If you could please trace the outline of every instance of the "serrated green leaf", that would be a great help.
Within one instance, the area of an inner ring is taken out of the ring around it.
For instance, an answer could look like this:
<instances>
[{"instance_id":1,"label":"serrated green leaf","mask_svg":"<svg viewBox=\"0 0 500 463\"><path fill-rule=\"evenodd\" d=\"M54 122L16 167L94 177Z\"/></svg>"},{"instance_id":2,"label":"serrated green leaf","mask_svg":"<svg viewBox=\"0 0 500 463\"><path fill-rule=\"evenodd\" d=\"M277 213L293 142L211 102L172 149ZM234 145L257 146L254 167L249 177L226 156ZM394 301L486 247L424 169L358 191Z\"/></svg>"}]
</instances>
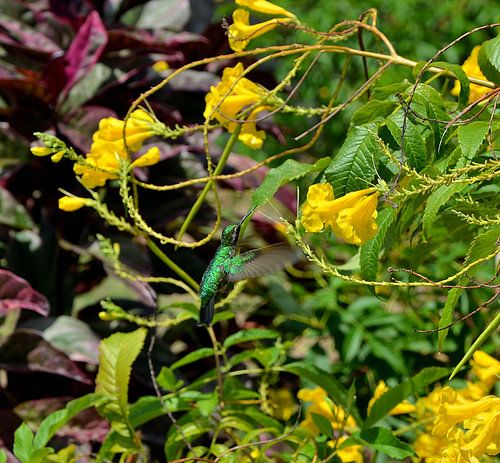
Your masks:
<instances>
[{"instance_id":1,"label":"serrated green leaf","mask_svg":"<svg viewBox=\"0 0 500 463\"><path fill-rule=\"evenodd\" d=\"M279 334L273 330L255 328L251 329L240 331L229 336L224 340L223 347L226 348L240 343L264 339L274 339L278 338Z\"/></svg>"},{"instance_id":2,"label":"serrated green leaf","mask_svg":"<svg viewBox=\"0 0 500 463\"><path fill-rule=\"evenodd\" d=\"M369 428L386 416L393 408L411 395L415 394L429 385L446 376L449 370L445 368L435 367L430 367L422 370L417 374L408 380L390 389L381 396L373 405L369 414L363 426L365 428Z\"/></svg>"},{"instance_id":3,"label":"serrated green leaf","mask_svg":"<svg viewBox=\"0 0 500 463\"><path fill-rule=\"evenodd\" d=\"M330 398L337 404L341 406L349 413L353 416L357 423L361 423L361 418L358 410L349 400L347 391L332 375L310 364L303 362L295 362L282 367L283 370L296 375L321 387L325 390Z\"/></svg>"},{"instance_id":4,"label":"serrated green leaf","mask_svg":"<svg viewBox=\"0 0 500 463\"><path fill-rule=\"evenodd\" d=\"M475 121L468 124L459 126L457 130L458 140L460 148L465 159L470 162L476 155L488 131L489 125L489 121Z\"/></svg>"},{"instance_id":5,"label":"serrated green leaf","mask_svg":"<svg viewBox=\"0 0 500 463\"><path fill-rule=\"evenodd\" d=\"M368 429L365 429L354 434L344 441L340 447L343 448L357 444L370 447L391 457L400 460L416 455L415 453L410 445L399 440L389 429L377 427Z\"/></svg>"},{"instance_id":6,"label":"serrated green leaf","mask_svg":"<svg viewBox=\"0 0 500 463\"><path fill-rule=\"evenodd\" d=\"M366 188L374 178L380 157L384 155L381 145L383 143L378 137L376 133L377 127L373 124L368 125L353 127L349 132L345 141L325 171L325 177L333 186L336 198L344 195L349 192Z\"/></svg>"},{"instance_id":7,"label":"serrated green leaf","mask_svg":"<svg viewBox=\"0 0 500 463\"><path fill-rule=\"evenodd\" d=\"M23 463L30 463L30 457L33 451L33 444L34 434L26 423L22 423L17 429L14 434L14 439L13 452L16 457Z\"/></svg>"},{"instance_id":8,"label":"serrated green leaf","mask_svg":"<svg viewBox=\"0 0 500 463\"><path fill-rule=\"evenodd\" d=\"M496 84L500 84L500 36L495 37L495 38L483 43L479 51L478 58L478 63L482 72L488 79Z\"/></svg>"},{"instance_id":9,"label":"serrated green leaf","mask_svg":"<svg viewBox=\"0 0 500 463\"><path fill-rule=\"evenodd\" d=\"M277 190L282 186L292 181L299 179L312 172L321 172L327 167L331 160L329 157L319 159L315 164L306 164L289 159L279 166L275 168L270 169L261 185L254 191L252 198L252 205L258 207L273 197Z\"/></svg>"},{"instance_id":10,"label":"serrated green leaf","mask_svg":"<svg viewBox=\"0 0 500 463\"><path fill-rule=\"evenodd\" d=\"M334 438L334 435L332 427L330 420L325 417L325 416L314 413L311 413L311 416L314 422L318 428L321 434L322 434L330 438Z\"/></svg>"},{"instance_id":11,"label":"serrated green leaf","mask_svg":"<svg viewBox=\"0 0 500 463\"><path fill-rule=\"evenodd\" d=\"M351 127L365 124L381 118L384 118L391 114L394 109L399 106L396 101L388 100L374 100L372 99L356 111L353 115L351 119Z\"/></svg>"},{"instance_id":12,"label":"serrated green leaf","mask_svg":"<svg viewBox=\"0 0 500 463\"><path fill-rule=\"evenodd\" d=\"M467 254L464 264L468 265L475 261L486 257L494 252L494 251L499 249L500 243L500 227L494 227L475 237Z\"/></svg>"},{"instance_id":13,"label":"serrated green leaf","mask_svg":"<svg viewBox=\"0 0 500 463\"><path fill-rule=\"evenodd\" d=\"M463 288L452 288L448 293L445 305L442 311L441 316L439 321L439 325L440 331L438 331L438 347L441 352L445 340L449 330L447 329L441 329L451 324L453 319L453 313L456 306L463 291Z\"/></svg>"},{"instance_id":14,"label":"serrated green leaf","mask_svg":"<svg viewBox=\"0 0 500 463\"><path fill-rule=\"evenodd\" d=\"M375 237L369 240L360 247L360 263L361 273L364 279L371 281L375 281L377 277L379 254L383 244L387 230L392 223L395 215L394 209L390 208L386 208L379 213L377 219L378 231Z\"/></svg>"},{"instance_id":15,"label":"serrated green leaf","mask_svg":"<svg viewBox=\"0 0 500 463\"><path fill-rule=\"evenodd\" d=\"M432 228L438 212L443 205L447 203L452 196L461 191L467 186L464 182L463 184L457 183L456 184L446 185L442 185L429 196L427 200L426 205L422 219L422 222L424 237L429 237L432 233L431 227Z\"/></svg>"},{"instance_id":16,"label":"serrated green leaf","mask_svg":"<svg viewBox=\"0 0 500 463\"><path fill-rule=\"evenodd\" d=\"M409 120L407 120L406 130L404 138L404 153L407 161L410 166L411 167L418 171L422 170L427 164L427 151L425 142L418 126Z\"/></svg>"},{"instance_id":17,"label":"serrated green leaf","mask_svg":"<svg viewBox=\"0 0 500 463\"><path fill-rule=\"evenodd\" d=\"M179 360L173 363L170 368L173 370L207 357L213 356L214 354L213 348L201 348L189 353L183 357Z\"/></svg>"},{"instance_id":18,"label":"serrated green leaf","mask_svg":"<svg viewBox=\"0 0 500 463\"><path fill-rule=\"evenodd\" d=\"M107 396L109 402L104 406L98 407L98 411L112 421L117 420L121 421L126 419L128 407L128 387L132 365L139 354L143 347L146 335L146 328L140 328L130 333L116 333L103 340L100 345L99 368L96 380L96 393Z\"/></svg>"},{"instance_id":19,"label":"serrated green leaf","mask_svg":"<svg viewBox=\"0 0 500 463\"><path fill-rule=\"evenodd\" d=\"M83 410L94 406L102 401L102 397L96 394L91 393L73 400L67 403L64 409L58 410L47 416L41 423L33 441L34 448L36 449L44 447L61 427L62 427L74 417Z\"/></svg>"}]
</instances>

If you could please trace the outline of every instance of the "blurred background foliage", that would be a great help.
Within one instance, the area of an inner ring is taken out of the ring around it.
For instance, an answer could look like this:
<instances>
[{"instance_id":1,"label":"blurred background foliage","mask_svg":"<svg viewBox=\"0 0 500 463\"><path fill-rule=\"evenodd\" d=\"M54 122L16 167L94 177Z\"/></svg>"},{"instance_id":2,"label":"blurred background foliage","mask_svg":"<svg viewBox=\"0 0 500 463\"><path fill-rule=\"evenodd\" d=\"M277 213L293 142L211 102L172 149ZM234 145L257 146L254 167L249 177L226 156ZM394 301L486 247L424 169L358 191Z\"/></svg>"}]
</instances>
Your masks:
<instances>
[{"instance_id":1,"label":"blurred background foliage","mask_svg":"<svg viewBox=\"0 0 500 463\"><path fill-rule=\"evenodd\" d=\"M70 399L94 390L98 340L116 331L129 331L135 326L126 320L109 322L99 319L100 300L108 296L135 315L153 316L156 295L159 307L171 297L172 288L165 285L130 284L115 277L95 238L99 233L120 244L123 263L144 274L173 276L139 239L132 241L105 225L90 209L68 214L57 209L58 188L83 193L68 163L53 164L49 159L32 157L29 151L35 131L50 131L85 153L101 118L110 116L123 117L133 100L156 83L169 71L155 71L152 64L164 60L171 69L204 57L229 52L223 18L230 18L234 3L203 0L97 1L0 0L0 263L3 268L26 280L34 291L46 297L51 310L45 318L28 311L7 313L0 331L0 440L11 448L13 432L23 418L35 422ZM276 275L247 283L246 292L238 297L236 318L218 326L222 338L248 327L271 327L278 330L290 359L302 359L333 374L346 388L355 380L360 406L364 410L378 378L390 383L428 366L456 363L484 326L483 314L453 327L441 353L437 352L436 334L415 334L414 329L435 329L445 298L435 290L399 291L396 297L382 290L375 295L365 288L324 276L305 278ZM400 55L416 61L429 59L435 52L469 29L500 20L498 0L388 1L282 0L281 5L295 12L302 22L322 31L345 19L356 19L369 8L378 9L378 27L387 35ZM169 126L201 123L205 95L229 62L186 73L148 100L159 119ZM153 141L160 147L162 162L152 170L140 172L144 179L156 184L168 184L206 174L206 165L202 138L193 133L172 142ZM141 195L142 212L150 223L167 234L176 230L202 187L195 186L180 191ZM159 334L153 357L156 370L209 343L208 335L189 320ZM341 75L345 57L324 54L297 94L297 104L308 107L326 104ZM249 194L264 178L265 169L242 179L221 183L224 221L235 221L247 210ZM318 143L303 158L309 160L332 155L343 142L353 113L366 99L348 108L326 127ZM198 282L218 243L214 242L197 250L165 249ZM282 148L282 134L300 134L317 120L277 115L265 148L273 153ZM91 445L105 436L108 426L95 414L70 429L62 441L77 437ZM145 355L141 355L133 371L129 401L153 393ZM442 59L461 64L473 47L494 36L494 30L475 33L446 52ZM464 244L451 243L446 253L434 254L433 275L448 275L456 257L465 254ZM250 77L263 85L279 82L291 65L287 59L261 68ZM236 172L266 157L267 153L239 147L223 173ZM254 245L276 242L283 238L272 220L254 220ZM144 438L154 455L162 455L162 436L169 421L163 417L145 428ZM361 59L354 59L338 101L342 101L364 81ZM259 45L308 40L300 31L286 30L274 31L256 40ZM189 232L194 240L205 236L215 212L205 203ZM460 298L459 314L465 315L487 298L481 289ZM378 80L380 86L413 78L411 69L391 68ZM279 191L283 210L295 213L295 192L292 186ZM339 244L329 250L339 263L349 259L349 245ZM296 391L300 386L297 376L288 375L275 385ZM103 192L112 206L123 212L117 192L110 188ZM181 373L186 384L194 380L199 372L187 369ZM423 246L412 249L412 257L429 252ZM213 358L206 358L200 368L211 370ZM486 278L491 268L476 278ZM237 346L234 355L246 350Z\"/></svg>"}]
</instances>

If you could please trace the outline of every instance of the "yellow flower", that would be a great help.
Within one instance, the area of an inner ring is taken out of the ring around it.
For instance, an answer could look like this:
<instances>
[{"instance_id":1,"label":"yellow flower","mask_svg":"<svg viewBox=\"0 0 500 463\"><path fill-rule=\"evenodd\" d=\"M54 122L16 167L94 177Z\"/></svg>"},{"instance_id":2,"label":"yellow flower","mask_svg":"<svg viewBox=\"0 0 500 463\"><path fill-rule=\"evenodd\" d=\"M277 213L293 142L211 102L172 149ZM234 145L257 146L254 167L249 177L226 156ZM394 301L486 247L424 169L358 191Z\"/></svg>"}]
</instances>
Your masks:
<instances>
[{"instance_id":1,"label":"yellow flower","mask_svg":"<svg viewBox=\"0 0 500 463\"><path fill-rule=\"evenodd\" d=\"M67 212L71 212L77 210L86 205L88 200L84 198L78 197L66 196L62 196L64 197L59 198L58 204L60 209Z\"/></svg>"},{"instance_id":2,"label":"yellow flower","mask_svg":"<svg viewBox=\"0 0 500 463\"><path fill-rule=\"evenodd\" d=\"M343 408L339 407L328 399L326 391L319 387L312 389L302 389L298 392L297 397L304 402L311 402L307 408L305 420L301 423L301 427L306 429L313 434L318 434L319 430L313 420L312 414L316 414L321 415L330 420L333 429L352 430L356 428L356 422L353 417L345 412Z\"/></svg>"},{"instance_id":3,"label":"yellow flower","mask_svg":"<svg viewBox=\"0 0 500 463\"><path fill-rule=\"evenodd\" d=\"M360 245L374 237L378 229L376 222L377 213L378 193L374 188L370 188L351 192L338 199L334 199L333 187L329 184L316 184L309 187L307 198L302 210L302 223L308 232L319 232L329 225L333 232L349 243Z\"/></svg>"},{"instance_id":4,"label":"yellow flower","mask_svg":"<svg viewBox=\"0 0 500 463\"><path fill-rule=\"evenodd\" d=\"M489 80L484 75L481 70L478 63L478 56L481 46L479 45L474 47L469 57L463 62L462 69L468 77L472 77L484 80ZM470 84L469 104L477 100L482 96L490 91L492 89L475 84ZM450 93L455 96L459 95L461 86L459 81L456 80L453 88Z\"/></svg>"},{"instance_id":5,"label":"yellow flower","mask_svg":"<svg viewBox=\"0 0 500 463\"><path fill-rule=\"evenodd\" d=\"M85 163L75 163L74 172L81 177L82 184L91 189L105 184L107 180L118 178L118 171L120 164L120 159L129 159L125 143L130 151L138 151L142 146L145 140L158 133L164 128L163 124L159 123L148 113L141 108L132 112L126 126L125 133L125 142L123 137L124 121L111 117L100 120L98 129L94 134L90 151L86 156ZM159 160L159 150L152 148L131 165L138 167L156 164Z\"/></svg>"},{"instance_id":6,"label":"yellow flower","mask_svg":"<svg viewBox=\"0 0 500 463\"><path fill-rule=\"evenodd\" d=\"M138 158L133 162L132 161L131 167L135 168L136 167L144 167L151 166L158 163L160 160L160 150L156 147L151 147L148 151Z\"/></svg>"},{"instance_id":7,"label":"yellow flower","mask_svg":"<svg viewBox=\"0 0 500 463\"><path fill-rule=\"evenodd\" d=\"M51 148L43 146L35 146L30 149L33 155L41 157L42 156L46 156L51 155L51 160L56 163L60 161L64 156L65 152L65 150L55 150Z\"/></svg>"},{"instance_id":8,"label":"yellow flower","mask_svg":"<svg viewBox=\"0 0 500 463\"><path fill-rule=\"evenodd\" d=\"M281 23L290 22L291 18L276 18L256 24L250 25L249 11L242 9L236 9L233 13L233 24L230 25L228 31L228 39L231 50L240 51L244 50L250 41L250 40L266 33L273 29Z\"/></svg>"},{"instance_id":9,"label":"yellow flower","mask_svg":"<svg viewBox=\"0 0 500 463\"><path fill-rule=\"evenodd\" d=\"M382 379L377 385L372 398L369 402L368 407L368 414L370 414L371 409L374 403L389 390L389 389ZM389 415L406 414L415 411L415 406L406 400L405 400L399 404L392 409L389 413Z\"/></svg>"},{"instance_id":10,"label":"yellow flower","mask_svg":"<svg viewBox=\"0 0 500 463\"><path fill-rule=\"evenodd\" d=\"M358 445L354 445L350 446L340 449L337 448L349 437L345 436L340 436L336 441L332 441L328 442L329 446L336 449L334 454L340 458L343 463L363 463L364 461L362 450L362 446Z\"/></svg>"},{"instance_id":11,"label":"yellow flower","mask_svg":"<svg viewBox=\"0 0 500 463\"><path fill-rule=\"evenodd\" d=\"M155 72L159 73L170 69L169 65L167 61L166 61L163 60L155 62L152 66L152 68Z\"/></svg>"},{"instance_id":12,"label":"yellow flower","mask_svg":"<svg viewBox=\"0 0 500 463\"><path fill-rule=\"evenodd\" d=\"M224 70L221 82L217 85L211 87L210 91L206 96L206 107L204 113L204 117L208 120L214 118L232 134L239 123L234 120L238 119L238 114L247 108L264 100L268 95L268 90L246 78L241 76L244 70L243 64L239 63L233 67L229 67ZM257 130L255 122L244 122L241 129L238 139L253 149L261 148L266 132ZM257 105L247 117L250 121L255 120L259 113L272 107L271 106Z\"/></svg>"},{"instance_id":13,"label":"yellow flower","mask_svg":"<svg viewBox=\"0 0 500 463\"><path fill-rule=\"evenodd\" d=\"M425 461L425 463L441 463L441 452L449 443L447 438L440 436L435 436L431 434L427 433L423 433L418 437L414 443L414 449L419 459L418 461Z\"/></svg>"},{"instance_id":14,"label":"yellow flower","mask_svg":"<svg viewBox=\"0 0 500 463\"><path fill-rule=\"evenodd\" d=\"M269 389L269 398L270 404L272 411L273 416L277 418L285 421L289 420L292 415L296 409L296 404L290 391L284 388L278 389Z\"/></svg>"},{"instance_id":15,"label":"yellow flower","mask_svg":"<svg viewBox=\"0 0 500 463\"><path fill-rule=\"evenodd\" d=\"M263 13L267 14L276 15L282 15L290 17L295 18L294 14L285 9L265 0L235 0L235 3L240 6L244 6L252 10Z\"/></svg>"},{"instance_id":16,"label":"yellow flower","mask_svg":"<svg viewBox=\"0 0 500 463\"><path fill-rule=\"evenodd\" d=\"M472 359L470 363L473 375L477 377L480 382L481 387L487 392L492 388L500 374L500 362L489 355L481 351L476 351L473 355Z\"/></svg>"}]
</instances>

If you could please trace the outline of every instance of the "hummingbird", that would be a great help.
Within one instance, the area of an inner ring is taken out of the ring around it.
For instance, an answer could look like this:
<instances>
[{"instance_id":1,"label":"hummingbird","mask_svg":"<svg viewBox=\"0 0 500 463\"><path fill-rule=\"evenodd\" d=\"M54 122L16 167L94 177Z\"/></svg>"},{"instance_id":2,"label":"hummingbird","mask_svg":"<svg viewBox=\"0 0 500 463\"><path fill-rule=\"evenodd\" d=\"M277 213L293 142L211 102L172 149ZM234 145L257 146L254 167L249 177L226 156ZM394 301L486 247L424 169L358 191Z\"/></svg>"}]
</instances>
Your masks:
<instances>
[{"instance_id":1,"label":"hummingbird","mask_svg":"<svg viewBox=\"0 0 500 463\"><path fill-rule=\"evenodd\" d=\"M238 252L237 247L241 228L245 221L254 211L254 207L237 223L229 224L223 229L220 244L202 277L199 294L201 300L199 321L201 325L210 325L214 315L215 299L220 290L228 283L261 276L282 269L286 264L298 261L298 256L287 243L280 243L242 253Z\"/></svg>"}]
</instances>

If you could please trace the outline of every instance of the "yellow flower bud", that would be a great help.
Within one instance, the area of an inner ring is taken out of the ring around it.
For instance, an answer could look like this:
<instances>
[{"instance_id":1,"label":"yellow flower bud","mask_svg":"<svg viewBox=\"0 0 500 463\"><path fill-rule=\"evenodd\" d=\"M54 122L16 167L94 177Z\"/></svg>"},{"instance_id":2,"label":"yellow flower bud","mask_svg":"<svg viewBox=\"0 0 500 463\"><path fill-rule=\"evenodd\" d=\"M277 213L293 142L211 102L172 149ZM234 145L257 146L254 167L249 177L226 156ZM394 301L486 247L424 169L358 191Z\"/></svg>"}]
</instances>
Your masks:
<instances>
[{"instance_id":1,"label":"yellow flower bud","mask_svg":"<svg viewBox=\"0 0 500 463\"><path fill-rule=\"evenodd\" d=\"M51 154L55 151L53 149L46 147L38 146L34 146L36 147L31 147L30 149L33 155L38 156L46 156Z\"/></svg>"},{"instance_id":2,"label":"yellow flower bud","mask_svg":"<svg viewBox=\"0 0 500 463\"><path fill-rule=\"evenodd\" d=\"M160 161L160 153L158 147L152 147L144 154L135 160L131 165L133 167L145 167L150 166L156 164Z\"/></svg>"},{"instance_id":3,"label":"yellow flower bud","mask_svg":"<svg viewBox=\"0 0 500 463\"><path fill-rule=\"evenodd\" d=\"M60 209L67 212L71 212L77 210L86 205L88 200L84 198L78 197L63 196L59 200L58 204Z\"/></svg>"}]
</instances>

